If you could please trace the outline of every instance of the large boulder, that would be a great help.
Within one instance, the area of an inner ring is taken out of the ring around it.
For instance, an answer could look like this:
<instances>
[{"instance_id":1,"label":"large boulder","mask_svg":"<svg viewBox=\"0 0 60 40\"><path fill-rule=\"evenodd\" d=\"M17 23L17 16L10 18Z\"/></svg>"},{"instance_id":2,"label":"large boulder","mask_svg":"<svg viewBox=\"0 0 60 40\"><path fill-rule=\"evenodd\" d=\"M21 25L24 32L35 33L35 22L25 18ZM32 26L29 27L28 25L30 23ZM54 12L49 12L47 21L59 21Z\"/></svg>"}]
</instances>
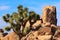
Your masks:
<instances>
[{"instance_id":1,"label":"large boulder","mask_svg":"<svg viewBox=\"0 0 60 40\"><path fill-rule=\"evenodd\" d=\"M57 21L56 14L56 7L54 6L46 6L45 8L44 6L42 17L43 23L50 22L52 24L57 25Z\"/></svg>"},{"instance_id":2,"label":"large boulder","mask_svg":"<svg viewBox=\"0 0 60 40\"><path fill-rule=\"evenodd\" d=\"M42 24L41 20L37 20L32 26L32 29L35 29L41 26L41 22Z\"/></svg>"},{"instance_id":3,"label":"large boulder","mask_svg":"<svg viewBox=\"0 0 60 40\"><path fill-rule=\"evenodd\" d=\"M1 38L1 40L19 40L19 39L18 35L14 32L12 32L10 33L4 37Z\"/></svg>"},{"instance_id":4,"label":"large boulder","mask_svg":"<svg viewBox=\"0 0 60 40\"><path fill-rule=\"evenodd\" d=\"M41 35L52 35L52 34L51 30L52 32L51 27L43 27L39 29L40 36Z\"/></svg>"}]
</instances>

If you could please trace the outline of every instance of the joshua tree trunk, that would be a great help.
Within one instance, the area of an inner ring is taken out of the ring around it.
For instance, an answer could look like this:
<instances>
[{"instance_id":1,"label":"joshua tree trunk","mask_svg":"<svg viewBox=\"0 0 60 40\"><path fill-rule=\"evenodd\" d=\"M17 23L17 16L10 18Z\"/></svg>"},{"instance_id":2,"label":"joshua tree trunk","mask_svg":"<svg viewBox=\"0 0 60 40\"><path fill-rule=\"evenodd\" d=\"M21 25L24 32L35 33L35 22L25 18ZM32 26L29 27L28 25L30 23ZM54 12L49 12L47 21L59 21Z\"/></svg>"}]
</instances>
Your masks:
<instances>
[{"instance_id":1,"label":"joshua tree trunk","mask_svg":"<svg viewBox=\"0 0 60 40\"><path fill-rule=\"evenodd\" d=\"M19 39L20 40L21 40L22 36L22 34L20 33L18 34L14 29L13 31L18 35Z\"/></svg>"}]
</instances>

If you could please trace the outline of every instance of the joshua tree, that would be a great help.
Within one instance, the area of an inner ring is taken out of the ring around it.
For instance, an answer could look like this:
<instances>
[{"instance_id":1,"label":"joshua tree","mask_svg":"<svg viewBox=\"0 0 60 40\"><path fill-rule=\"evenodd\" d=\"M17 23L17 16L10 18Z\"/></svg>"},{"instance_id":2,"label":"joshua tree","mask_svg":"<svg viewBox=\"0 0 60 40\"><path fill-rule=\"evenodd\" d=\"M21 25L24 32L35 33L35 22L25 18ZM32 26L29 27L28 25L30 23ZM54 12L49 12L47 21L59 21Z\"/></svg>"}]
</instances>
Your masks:
<instances>
[{"instance_id":1,"label":"joshua tree","mask_svg":"<svg viewBox=\"0 0 60 40\"><path fill-rule=\"evenodd\" d=\"M21 6L20 4L18 7L18 12L13 12L13 14L11 15L7 14L4 16L3 17L3 18L6 23L10 23L10 26L8 26L4 29L8 31L11 29L13 29L13 30L19 37L20 38L23 37L21 36L25 34L26 35L30 29L31 26L27 28L26 26L25 28L25 26L27 22L27 21L31 21L30 22L31 25L35 23L36 21L40 19L40 16L33 11L28 12L28 8L23 8L22 4ZM33 23L32 21L33 19ZM19 39L19 40L20 40L20 39Z\"/></svg>"}]
</instances>

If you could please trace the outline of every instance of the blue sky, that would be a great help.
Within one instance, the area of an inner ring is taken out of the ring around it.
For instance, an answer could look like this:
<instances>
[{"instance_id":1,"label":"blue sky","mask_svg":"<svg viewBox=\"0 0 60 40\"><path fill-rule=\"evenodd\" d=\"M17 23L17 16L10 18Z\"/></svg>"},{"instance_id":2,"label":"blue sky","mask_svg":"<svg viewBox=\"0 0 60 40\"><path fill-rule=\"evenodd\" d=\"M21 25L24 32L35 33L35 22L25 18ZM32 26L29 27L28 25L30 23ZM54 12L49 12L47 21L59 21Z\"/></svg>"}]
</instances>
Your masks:
<instances>
[{"instance_id":1,"label":"blue sky","mask_svg":"<svg viewBox=\"0 0 60 40\"><path fill-rule=\"evenodd\" d=\"M0 0L0 28L2 28L7 25L9 24L7 24L3 21L2 16L8 13L11 14L13 13L11 12L17 12L17 6L19 5L23 5L24 7L28 7L30 9L28 10L33 10L37 13L41 15L42 15L42 11L43 7L49 5L56 6L57 10L57 13L58 25L60 25L60 0Z\"/></svg>"}]
</instances>

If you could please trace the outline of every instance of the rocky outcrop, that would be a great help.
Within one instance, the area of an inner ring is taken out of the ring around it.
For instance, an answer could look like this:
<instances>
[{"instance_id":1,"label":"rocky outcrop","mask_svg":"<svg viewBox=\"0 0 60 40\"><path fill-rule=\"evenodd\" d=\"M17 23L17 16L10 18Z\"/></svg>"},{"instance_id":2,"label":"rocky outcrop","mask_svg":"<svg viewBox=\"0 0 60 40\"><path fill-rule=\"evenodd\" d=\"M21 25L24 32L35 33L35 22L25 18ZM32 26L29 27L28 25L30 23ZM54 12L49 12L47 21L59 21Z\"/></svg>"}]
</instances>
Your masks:
<instances>
[{"instance_id":1,"label":"rocky outcrop","mask_svg":"<svg viewBox=\"0 0 60 40\"><path fill-rule=\"evenodd\" d=\"M20 39L23 40L59 40L60 38L60 37L55 38L55 36L54 38L55 32L53 36L53 32L54 32L57 30L50 28L52 27L41 27L40 29L36 31L32 31L28 34ZM55 31L52 32L53 29Z\"/></svg>"},{"instance_id":2,"label":"rocky outcrop","mask_svg":"<svg viewBox=\"0 0 60 40\"><path fill-rule=\"evenodd\" d=\"M52 28L50 27L40 27L42 28L38 28L40 29L36 31L32 31L21 39L22 40L52 40L53 39L53 35Z\"/></svg>"},{"instance_id":3,"label":"rocky outcrop","mask_svg":"<svg viewBox=\"0 0 60 40\"><path fill-rule=\"evenodd\" d=\"M46 6L45 8L44 6L42 17L43 23L50 22L52 24L57 25L57 21L56 14L56 7L54 6Z\"/></svg>"},{"instance_id":4,"label":"rocky outcrop","mask_svg":"<svg viewBox=\"0 0 60 40\"><path fill-rule=\"evenodd\" d=\"M4 37L1 38L1 40L19 40L19 39L18 35L14 32L12 32L10 33Z\"/></svg>"}]
</instances>

